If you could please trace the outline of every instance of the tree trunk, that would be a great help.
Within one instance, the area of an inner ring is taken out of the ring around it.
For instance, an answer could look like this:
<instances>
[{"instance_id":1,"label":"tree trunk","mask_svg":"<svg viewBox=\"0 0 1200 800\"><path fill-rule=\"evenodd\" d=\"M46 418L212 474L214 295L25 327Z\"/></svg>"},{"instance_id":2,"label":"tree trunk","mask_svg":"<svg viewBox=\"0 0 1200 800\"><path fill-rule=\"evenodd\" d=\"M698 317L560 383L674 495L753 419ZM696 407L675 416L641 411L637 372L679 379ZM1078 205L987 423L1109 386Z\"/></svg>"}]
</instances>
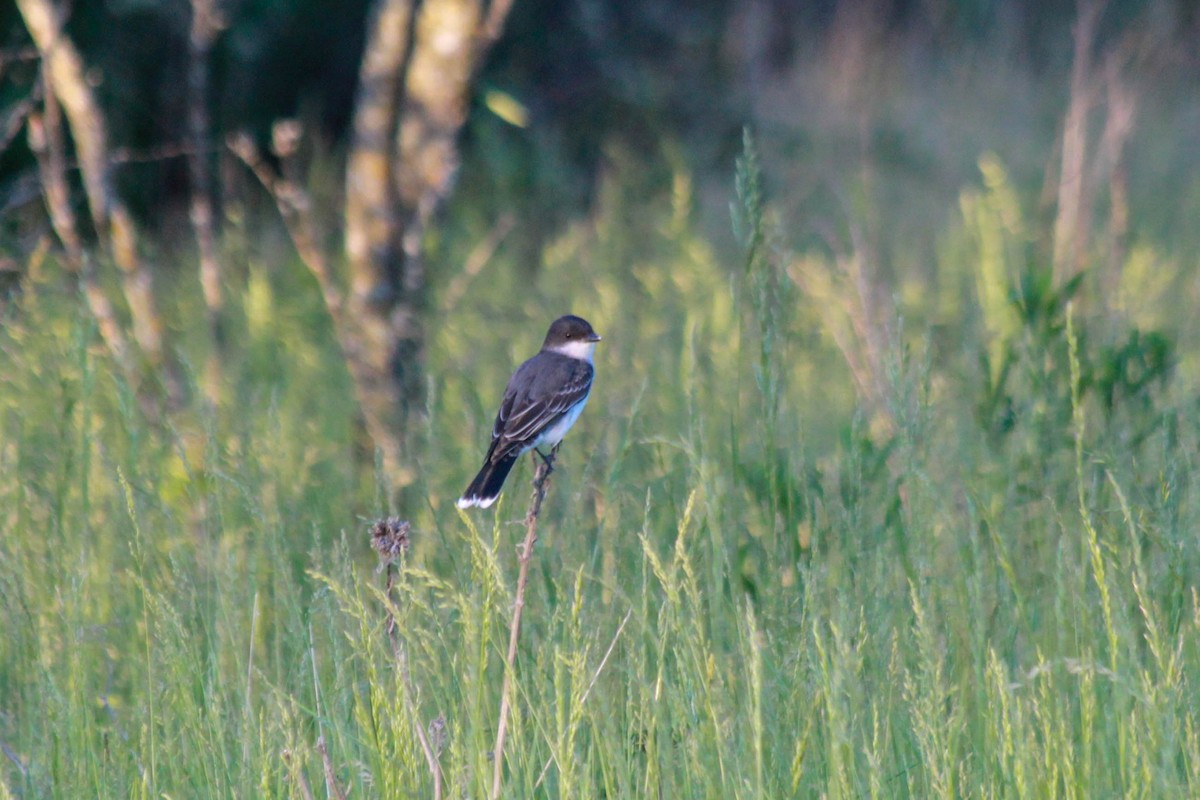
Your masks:
<instances>
[{"instance_id":1,"label":"tree trunk","mask_svg":"<svg viewBox=\"0 0 1200 800\"><path fill-rule=\"evenodd\" d=\"M394 337L391 315L399 291L401 267L396 238L397 221L391 144L398 120L403 81L411 45L412 0L382 0L374 12L360 71L351 148L347 163L345 219L345 247L350 270L350 290L343 339L347 340L346 355L367 431L384 455L385 467L398 485L411 481L402 466L402 436L406 421L405 407L409 401L394 383L391 359Z\"/></svg>"},{"instance_id":2,"label":"tree trunk","mask_svg":"<svg viewBox=\"0 0 1200 800\"><path fill-rule=\"evenodd\" d=\"M124 292L131 316L134 336L146 358L156 367L163 365L162 325L153 303L150 275L138 258L136 246L136 231L132 219L112 190L109 165L106 127L93 93L85 78L85 67L79 53L63 31L58 12L50 0L17 0L17 5L44 63L48 92L52 92L60 99L71 132L92 218L98 235L111 250L112 258L121 271Z\"/></svg>"},{"instance_id":3,"label":"tree trunk","mask_svg":"<svg viewBox=\"0 0 1200 800\"><path fill-rule=\"evenodd\" d=\"M110 301L96 278L93 259L83 246L78 231L77 219L70 201L70 191L66 176L66 161L60 105L49 85L43 68L44 108L43 114L31 113L28 122L28 142L38 164L42 193L53 228L66 251L66 262L79 278L85 300L97 323L98 330L111 355L126 375L132 375L134 371L131 349Z\"/></svg>"},{"instance_id":4,"label":"tree trunk","mask_svg":"<svg viewBox=\"0 0 1200 800\"><path fill-rule=\"evenodd\" d=\"M466 119L470 86L477 64L476 38L481 32L483 9L479 0L425 0L416 20L415 45L407 72L399 128L395 141L399 247L402 268L398 290L391 316L393 337L389 361L405 415L421 398L425 339L424 319L427 302L426 273L422 243L430 221L450 193L460 164L456 139Z\"/></svg>"},{"instance_id":5,"label":"tree trunk","mask_svg":"<svg viewBox=\"0 0 1200 800\"><path fill-rule=\"evenodd\" d=\"M373 17L361 66L350 154L347 162L345 216L345 248L351 271L351 293L359 307L373 306L372 297L386 298L393 294L397 284L398 264L391 250L395 219L395 192L393 186L391 141L397 127L404 72L409 53L413 0L381 0Z\"/></svg>"},{"instance_id":6,"label":"tree trunk","mask_svg":"<svg viewBox=\"0 0 1200 800\"><path fill-rule=\"evenodd\" d=\"M211 127L208 107L209 83L209 56L220 25L214 0L191 0L192 17L189 31L188 50L188 128L190 151L188 158L190 182L190 218L197 241L200 281L207 314L212 348L206 361L204 381L206 394L214 405L219 402L224 342L223 295L221 283L221 269L217 254L212 194L211 163Z\"/></svg>"},{"instance_id":7,"label":"tree trunk","mask_svg":"<svg viewBox=\"0 0 1200 800\"><path fill-rule=\"evenodd\" d=\"M450 193L459 164L457 138L466 119L471 84L483 56L499 36L512 0L487 3L477 0L380 0L373 17L361 68L352 144L347 166L345 247L351 274L346 313L350 366L368 430L396 430L402 452L410 415L421 407L423 393L424 327L427 292L422 243L430 221ZM401 485L409 479L403 468L393 476Z\"/></svg>"}]
</instances>

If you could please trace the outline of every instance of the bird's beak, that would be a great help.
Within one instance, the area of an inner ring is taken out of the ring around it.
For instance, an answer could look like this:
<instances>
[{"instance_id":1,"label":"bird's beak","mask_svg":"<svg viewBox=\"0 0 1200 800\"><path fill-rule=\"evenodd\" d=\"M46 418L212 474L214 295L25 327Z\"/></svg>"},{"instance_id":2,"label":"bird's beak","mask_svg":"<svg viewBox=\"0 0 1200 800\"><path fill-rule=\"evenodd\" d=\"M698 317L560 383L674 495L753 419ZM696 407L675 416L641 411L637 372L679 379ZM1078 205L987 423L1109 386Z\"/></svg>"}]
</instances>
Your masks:
<instances>
[{"instance_id":1,"label":"bird's beak","mask_svg":"<svg viewBox=\"0 0 1200 800\"><path fill-rule=\"evenodd\" d=\"M593 332L589 335L588 340L590 342L598 342L602 340L602 338L598 333Z\"/></svg>"}]
</instances>

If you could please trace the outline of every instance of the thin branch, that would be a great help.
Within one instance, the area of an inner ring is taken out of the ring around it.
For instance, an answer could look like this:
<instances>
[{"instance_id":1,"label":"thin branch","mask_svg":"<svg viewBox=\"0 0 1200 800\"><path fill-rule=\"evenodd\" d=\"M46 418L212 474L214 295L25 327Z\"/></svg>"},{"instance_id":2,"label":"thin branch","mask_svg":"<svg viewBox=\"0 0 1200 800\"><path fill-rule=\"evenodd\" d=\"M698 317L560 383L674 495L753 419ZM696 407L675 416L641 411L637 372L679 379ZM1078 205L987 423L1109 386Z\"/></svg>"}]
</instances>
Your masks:
<instances>
[{"instance_id":1,"label":"thin branch","mask_svg":"<svg viewBox=\"0 0 1200 800\"><path fill-rule=\"evenodd\" d=\"M464 262L462 270L456 274L447 287L441 304L444 313L453 310L465 295L469 285L487 265L504 239L516 224L514 215L506 212L499 217L489 232L472 250Z\"/></svg>"},{"instance_id":2,"label":"thin branch","mask_svg":"<svg viewBox=\"0 0 1200 800\"><path fill-rule=\"evenodd\" d=\"M48 81L44 81L45 95L42 114L32 114L28 126L28 138L31 149L38 160L43 190L53 226L67 252L68 258L73 268L82 273L85 267L84 252L65 174L65 143L63 139L61 109Z\"/></svg>"},{"instance_id":3,"label":"thin branch","mask_svg":"<svg viewBox=\"0 0 1200 800\"><path fill-rule=\"evenodd\" d=\"M225 144L251 171L274 200L297 252L313 274L323 295L328 310L336 325L340 325L343 302L341 293L334 283L325 254L319 246L313 218L313 203L309 194L297 183L284 177L267 164L252 137L244 133L229 136Z\"/></svg>"},{"instance_id":4,"label":"thin branch","mask_svg":"<svg viewBox=\"0 0 1200 800\"><path fill-rule=\"evenodd\" d=\"M548 456L542 457L536 470L530 504L525 519L526 535L519 554L519 570L505 671L502 686L502 696L494 757L492 800L499 800L503 774L503 757L511 700L513 677L529 567L534 546L537 540L537 526L541 508L548 488L548 479L552 472L558 445L554 445ZM535 449L531 457L536 459L539 454Z\"/></svg>"},{"instance_id":5,"label":"thin branch","mask_svg":"<svg viewBox=\"0 0 1200 800\"><path fill-rule=\"evenodd\" d=\"M513 0L493 0L488 8L486 16L480 28L480 32L477 42L476 69L482 64L484 54L499 38L502 33L505 22L513 4Z\"/></svg>"},{"instance_id":6,"label":"thin branch","mask_svg":"<svg viewBox=\"0 0 1200 800\"><path fill-rule=\"evenodd\" d=\"M1089 146L1088 119L1096 100L1096 86L1093 75L1093 51L1102 14L1108 0L1077 0L1073 40L1074 50L1070 77L1069 98L1061 138L1061 160L1058 178L1056 215L1053 230L1053 269L1056 282L1061 283L1073 276L1081 267L1085 254L1084 249L1088 235L1088 209L1092 189L1086 167Z\"/></svg>"},{"instance_id":7,"label":"thin branch","mask_svg":"<svg viewBox=\"0 0 1200 800\"><path fill-rule=\"evenodd\" d=\"M29 96L14 104L0 124L0 153L5 152L19 133L27 118L34 110L36 102L40 99L41 82L38 82Z\"/></svg>"},{"instance_id":8,"label":"thin branch","mask_svg":"<svg viewBox=\"0 0 1200 800\"><path fill-rule=\"evenodd\" d=\"M168 142L142 149L138 149L127 147L118 147L111 150L108 161L112 165L148 164L196 155L211 155L217 152L219 148L212 144L202 151L198 149L189 143ZM78 162L72 162L68 165L73 169L79 168Z\"/></svg>"},{"instance_id":9,"label":"thin branch","mask_svg":"<svg viewBox=\"0 0 1200 800\"><path fill-rule=\"evenodd\" d=\"M0 49L0 70L11 63L37 60L40 56L36 47L20 47L16 48Z\"/></svg>"},{"instance_id":10,"label":"thin branch","mask_svg":"<svg viewBox=\"0 0 1200 800\"><path fill-rule=\"evenodd\" d=\"M44 81L43 112L30 114L27 126L29 143L37 162L44 198L53 228L66 251L68 265L79 277L87 304L96 321L100 335L117 363L126 376L133 376L134 366L130 347L111 302L99 284L91 256L84 248L78 230L78 222L70 201L70 194L65 175L65 148L60 107L48 81Z\"/></svg>"},{"instance_id":11,"label":"thin branch","mask_svg":"<svg viewBox=\"0 0 1200 800\"><path fill-rule=\"evenodd\" d=\"M17 7L42 58L43 74L47 94L53 92L59 99L74 142L89 208L97 234L120 271L124 295L130 313L133 335L144 355L156 366L167 366L166 377L169 389L177 389L178 379L172 364L164 362L163 325L154 303L151 274L138 255L136 225L112 186L107 130L98 102L86 78L86 66L79 51L64 32L60 9L50 0L17 0Z\"/></svg>"},{"instance_id":12,"label":"thin branch","mask_svg":"<svg viewBox=\"0 0 1200 800\"><path fill-rule=\"evenodd\" d=\"M347 312L342 291L338 287L330 270L326 254L319 245L311 196L295 181L267 164L253 139L246 133L227 137L226 145L251 171L274 200L295 248L316 279L332 323L335 338L351 376L358 405L368 436L382 452L385 471L399 485L410 482L412 471L403 467L401 436L403 428L398 423L394 393L389 389L388 348L379 346L387 341L388 327L371 326L368 310L357 303ZM274 125L273 148L286 163L293 155L300 129L292 123L281 122Z\"/></svg>"}]
</instances>

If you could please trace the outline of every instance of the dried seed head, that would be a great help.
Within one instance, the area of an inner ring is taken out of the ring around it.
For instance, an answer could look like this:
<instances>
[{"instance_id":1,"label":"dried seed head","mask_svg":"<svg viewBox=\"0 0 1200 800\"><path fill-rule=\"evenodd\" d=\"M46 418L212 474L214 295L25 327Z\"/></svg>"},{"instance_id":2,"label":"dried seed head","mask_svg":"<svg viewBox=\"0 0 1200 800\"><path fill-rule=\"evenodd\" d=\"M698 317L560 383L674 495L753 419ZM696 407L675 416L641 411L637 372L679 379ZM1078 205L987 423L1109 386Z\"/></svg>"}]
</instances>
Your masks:
<instances>
[{"instance_id":1,"label":"dried seed head","mask_svg":"<svg viewBox=\"0 0 1200 800\"><path fill-rule=\"evenodd\" d=\"M448 740L447 722L444 714L440 714L430 722L427 729L430 745L434 752L435 756L440 756L443 751Z\"/></svg>"},{"instance_id":2,"label":"dried seed head","mask_svg":"<svg viewBox=\"0 0 1200 800\"><path fill-rule=\"evenodd\" d=\"M371 546L378 554L381 560L386 563L396 562L410 546L410 523L393 516L375 521L371 529Z\"/></svg>"}]
</instances>

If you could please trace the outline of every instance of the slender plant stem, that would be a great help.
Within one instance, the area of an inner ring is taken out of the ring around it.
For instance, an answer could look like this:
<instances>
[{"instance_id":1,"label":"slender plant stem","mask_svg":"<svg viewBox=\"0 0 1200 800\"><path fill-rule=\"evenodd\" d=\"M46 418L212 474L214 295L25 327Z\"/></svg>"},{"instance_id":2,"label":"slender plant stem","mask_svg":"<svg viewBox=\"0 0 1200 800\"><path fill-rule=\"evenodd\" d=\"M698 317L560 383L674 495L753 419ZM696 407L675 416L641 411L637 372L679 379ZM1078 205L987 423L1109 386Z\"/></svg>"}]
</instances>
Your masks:
<instances>
[{"instance_id":1,"label":"slender plant stem","mask_svg":"<svg viewBox=\"0 0 1200 800\"><path fill-rule=\"evenodd\" d=\"M414 698L415 692L405 648L398 634L394 610L396 602L394 592L396 573L396 565L389 561L386 566L386 576L385 593L389 603L386 621L386 630L392 645L394 654L399 666L404 686L404 703L414 725L414 729L431 774L434 785L434 800L439 800L443 797L442 774L438 757L422 724Z\"/></svg>"},{"instance_id":2,"label":"slender plant stem","mask_svg":"<svg viewBox=\"0 0 1200 800\"><path fill-rule=\"evenodd\" d=\"M441 800L443 792L443 778L438 759L441 747L432 743L422 724L416 701L416 692L409 666L405 644L398 629L396 614L398 602L396 589L404 570L404 555L409 549L410 523L395 517L388 517L377 521L371 528L371 546L379 555L384 564L385 578L384 594L386 610L385 629L398 665L403 685L403 697L405 709L411 721L425 757L434 783L434 800Z\"/></svg>"},{"instance_id":3,"label":"slender plant stem","mask_svg":"<svg viewBox=\"0 0 1200 800\"><path fill-rule=\"evenodd\" d=\"M281 753L282 759L288 770L288 774L293 783L296 785L303 800L315 800L315 797L305 775L298 764L293 757L291 751L285 748Z\"/></svg>"},{"instance_id":4,"label":"slender plant stem","mask_svg":"<svg viewBox=\"0 0 1200 800\"><path fill-rule=\"evenodd\" d=\"M494 770L491 798L496 800L500 797L503 772L503 755L511 703L512 683L529 566L534 546L537 540L537 526L542 504L548 488L548 477L552 474L557 444L547 456L541 457L535 475L531 500L525 519L526 535L519 554L519 573L510 632L510 637L502 688L502 696L494 756ZM540 454L535 449L533 457L537 459Z\"/></svg>"},{"instance_id":5,"label":"slender plant stem","mask_svg":"<svg viewBox=\"0 0 1200 800\"><path fill-rule=\"evenodd\" d=\"M326 783L327 795L335 800L346 800L346 796L340 787L337 782L334 768L323 735L317 738L317 749L321 756Z\"/></svg>"}]
</instances>

